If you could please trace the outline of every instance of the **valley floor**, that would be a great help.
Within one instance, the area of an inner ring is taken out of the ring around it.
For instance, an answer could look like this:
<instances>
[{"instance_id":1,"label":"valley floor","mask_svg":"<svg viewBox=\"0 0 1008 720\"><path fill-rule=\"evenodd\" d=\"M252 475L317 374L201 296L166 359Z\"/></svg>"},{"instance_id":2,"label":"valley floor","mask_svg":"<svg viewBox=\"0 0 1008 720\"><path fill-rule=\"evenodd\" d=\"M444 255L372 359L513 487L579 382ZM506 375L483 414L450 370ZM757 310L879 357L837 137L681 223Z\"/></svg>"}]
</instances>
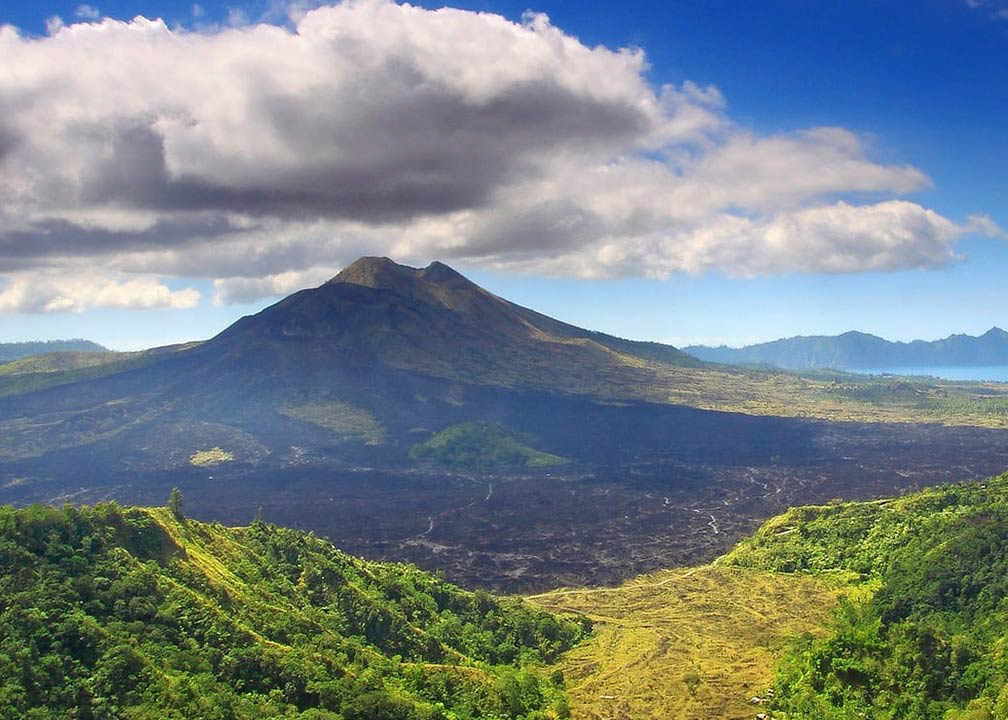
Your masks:
<instances>
[{"instance_id":1,"label":"valley floor","mask_svg":"<svg viewBox=\"0 0 1008 720\"><path fill-rule=\"evenodd\" d=\"M748 720L761 710L751 699L762 696L774 680L776 666L793 640L805 633L822 634L840 596L858 591L839 581L713 565L651 573L614 588L566 589L530 596L526 599L552 611L584 614L593 620L596 633L569 653L560 667L566 677L574 720L711 720Z\"/></svg>"},{"instance_id":2,"label":"valley floor","mask_svg":"<svg viewBox=\"0 0 1008 720\"><path fill-rule=\"evenodd\" d=\"M165 504L172 486L180 487L193 518L244 526L260 511L268 522L317 532L345 551L371 559L405 561L439 572L462 586L508 593L540 592L560 586L614 585L646 572L708 563L754 531L762 522L792 506L892 496L941 483L985 478L1008 468L1008 431L931 425L828 423L697 413L670 416L662 409L658 421L625 427L626 442L651 448L650 453L614 455L611 463L579 463L517 474L492 476L432 468L358 467L320 462L291 467L259 467L236 463L153 472L112 472L101 463L51 463L42 474L37 468L0 465L0 503L86 504L113 499L125 504L155 506ZM580 444L595 447L596 434Z\"/></svg>"}]
</instances>

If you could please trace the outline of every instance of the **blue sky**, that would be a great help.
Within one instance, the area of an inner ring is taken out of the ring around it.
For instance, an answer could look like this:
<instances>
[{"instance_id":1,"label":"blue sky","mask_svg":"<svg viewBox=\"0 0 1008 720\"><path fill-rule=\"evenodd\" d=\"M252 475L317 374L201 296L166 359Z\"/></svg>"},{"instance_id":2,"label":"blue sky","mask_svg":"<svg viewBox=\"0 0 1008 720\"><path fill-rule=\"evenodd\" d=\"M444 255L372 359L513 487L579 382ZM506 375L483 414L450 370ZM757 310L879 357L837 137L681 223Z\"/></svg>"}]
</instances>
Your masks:
<instances>
[{"instance_id":1,"label":"blue sky","mask_svg":"<svg viewBox=\"0 0 1008 720\"><path fill-rule=\"evenodd\" d=\"M834 202L868 205L897 197L959 226L939 238L944 257L931 246L924 261L869 258L841 266L779 260L765 263L698 263L695 257L670 263L659 279L650 276L648 259L662 261L659 248L608 273L597 264L613 250L593 250L590 261L570 250L570 240L557 240L556 251L510 253L506 238L489 253L465 252L446 260L492 291L565 320L618 335L683 344L721 342L737 344L797 334L831 334L855 328L895 339L932 338L1008 325L1008 294L1003 290L1008 263L1008 242L993 226L1008 227L1008 151L1003 122L1008 113L1008 86L1002 78L1008 63L1008 4L959 0L900 2L708 2L673 3L549 2L458 2L456 8L497 13L517 23L526 9L547 13L553 27L591 48L641 47L649 65L642 77L651 86L716 86L724 104L695 101L732 125L732 134L772 137L822 126L842 128L856 136L875 167L914 167L928 182L891 178L865 191L857 183L798 201L800 206L746 209L740 217L764 214L765 219ZM0 318L0 341L82 336L122 349L211 336L235 319L276 300L260 291L220 291L234 274L248 288L253 271L234 267L201 276L179 260L159 267L117 255L89 254L71 272L110 261L119 274L150 267L167 308L154 300L129 308L80 303L73 312L14 303ZM237 20L285 22L276 3L199 3L155 2L95 4L99 16L128 20L137 14L165 19L169 27L200 28L206 35ZM351 247L414 262L430 260L446 244L410 245L401 257L402 241L380 244L382 225L320 260L280 269L313 279L337 268ZM77 3L39 1L0 6L0 22L18 27L23 39L47 35L46 20L58 15L67 25L91 13ZM37 265L49 283L69 264ZM479 225L511 239L496 216ZM423 224L396 226L407 235L430 231ZM990 220L976 233L968 218L979 214ZM171 294L197 290L199 302ZM283 228L284 233L308 232L303 224ZM8 277L28 270L11 264ZM274 289L289 287L272 279Z\"/></svg>"}]
</instances>

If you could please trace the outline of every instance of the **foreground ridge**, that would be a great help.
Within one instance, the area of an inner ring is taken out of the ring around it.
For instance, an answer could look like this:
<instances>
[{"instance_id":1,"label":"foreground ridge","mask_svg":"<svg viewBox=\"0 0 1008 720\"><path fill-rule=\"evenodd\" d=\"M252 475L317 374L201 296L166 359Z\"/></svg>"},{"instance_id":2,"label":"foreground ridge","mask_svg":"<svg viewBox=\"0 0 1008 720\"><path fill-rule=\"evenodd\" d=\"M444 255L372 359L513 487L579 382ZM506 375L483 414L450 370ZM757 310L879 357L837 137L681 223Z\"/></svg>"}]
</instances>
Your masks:
<instances>
[{"instance_id":1,"label":"foreground ridge","mask_svg":"<svg viewBox=\"0 0 1008 720\"><path fill-rule=\"evenodd\" d=\"M162 508L126 508L104 503L92 508L0 508L0 639L0 700L5 718L95 717L375 719L564 717L567 710L561 679L548 680L541 668L579 640L589 627L585 621L564 620L516 601L463 591L411 566L369 562L346 555L315 536L258 522L241 529L183 519Z\"/></svg>"}]
</instances>

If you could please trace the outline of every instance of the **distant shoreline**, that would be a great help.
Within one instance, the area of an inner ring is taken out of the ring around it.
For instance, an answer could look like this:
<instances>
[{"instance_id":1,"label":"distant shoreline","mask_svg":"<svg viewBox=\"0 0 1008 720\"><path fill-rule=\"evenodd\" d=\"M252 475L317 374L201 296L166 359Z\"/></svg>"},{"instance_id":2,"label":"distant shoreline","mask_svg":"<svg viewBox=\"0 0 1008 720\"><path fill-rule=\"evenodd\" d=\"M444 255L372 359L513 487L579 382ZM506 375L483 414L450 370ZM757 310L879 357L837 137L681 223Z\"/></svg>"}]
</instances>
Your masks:
<instances>
[{"instance_id":1,"label":"distant shoreline","mask_svg":"<svg viewBox=\"0 0 1008 720\"><path fill-rule=\"evenodd\" d=\"M1008 365L974 366L944 366L912 366L877 368L849 368L847 372L868 375L927 376L952 381L999 382L1008 382Z\"/></svg>"}]
</instances>

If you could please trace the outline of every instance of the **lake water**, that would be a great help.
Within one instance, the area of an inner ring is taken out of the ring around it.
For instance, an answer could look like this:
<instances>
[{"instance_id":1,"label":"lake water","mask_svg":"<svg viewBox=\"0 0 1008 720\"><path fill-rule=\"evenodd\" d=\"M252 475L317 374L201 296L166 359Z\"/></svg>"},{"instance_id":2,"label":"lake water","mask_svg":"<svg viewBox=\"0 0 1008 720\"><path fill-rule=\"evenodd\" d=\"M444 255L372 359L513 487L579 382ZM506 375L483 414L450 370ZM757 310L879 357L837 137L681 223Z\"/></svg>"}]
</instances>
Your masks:
<instances>
[{"instance_id":1,"label":"lake water","mask_svg":"<svg viewBox=\"0 0 1008 720\"><path fill-rule=\"evenodd\" d=\"M959 381L985 381L1008 382L1008 365L1001 365L997 366L925 366L857 369L853 369L849 371L861 374L883 374L907 376L931 376L948 380Z\"/></svg>"}]
</instances>

